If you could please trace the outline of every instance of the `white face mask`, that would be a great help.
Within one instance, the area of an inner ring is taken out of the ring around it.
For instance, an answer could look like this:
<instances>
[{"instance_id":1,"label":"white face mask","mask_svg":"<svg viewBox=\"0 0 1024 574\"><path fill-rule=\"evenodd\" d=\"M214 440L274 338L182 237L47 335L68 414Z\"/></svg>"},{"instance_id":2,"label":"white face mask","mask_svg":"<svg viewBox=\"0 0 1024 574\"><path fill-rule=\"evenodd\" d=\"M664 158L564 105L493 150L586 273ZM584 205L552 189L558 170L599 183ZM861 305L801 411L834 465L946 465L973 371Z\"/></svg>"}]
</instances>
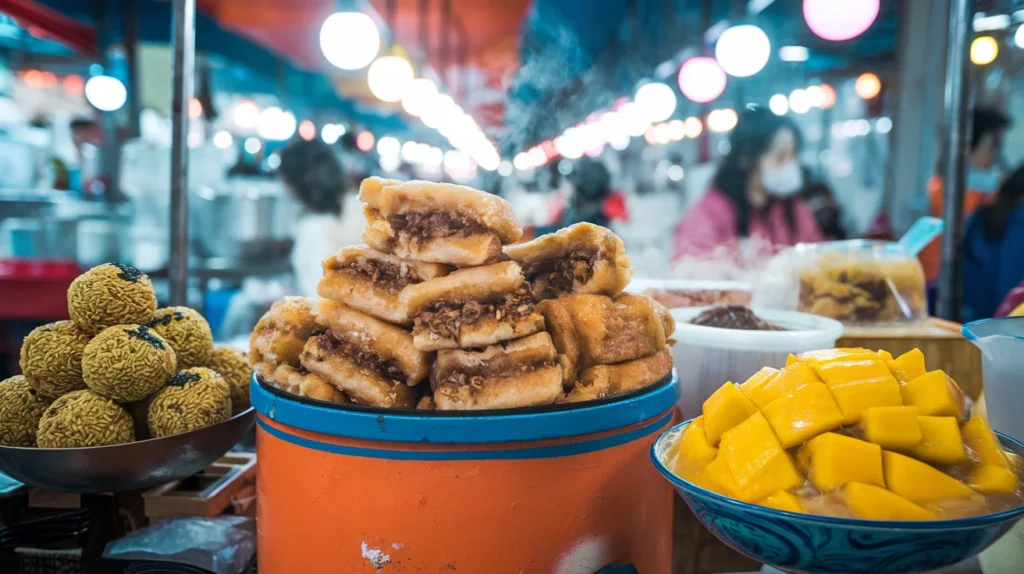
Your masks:
<instances>
[{"instance_id":1,"label":"white face mask","mask_svg":"<svg viewBox=\"0 0 1024 574\"><path fill-rule=\"evenodd\" d=\"M1002 172L997 168L985 170L971 168L968 170L966 186L968 190L976 191L987 194L995 193L998 189L1001 180Z\"/></svg>"},{"instance_id":2,"label":"white face mask","mask_svg":"<svg viewBox=\"0 0 1024 574\"><path fill-rule=\"evenodd\" d=\"M803 186L803 173L798 163L794 161L778 167L768 168L762 168L761 178L763 187L768 194L774 197L784 198L793 196L802 190Z\"/></svg>"}]
</instances>

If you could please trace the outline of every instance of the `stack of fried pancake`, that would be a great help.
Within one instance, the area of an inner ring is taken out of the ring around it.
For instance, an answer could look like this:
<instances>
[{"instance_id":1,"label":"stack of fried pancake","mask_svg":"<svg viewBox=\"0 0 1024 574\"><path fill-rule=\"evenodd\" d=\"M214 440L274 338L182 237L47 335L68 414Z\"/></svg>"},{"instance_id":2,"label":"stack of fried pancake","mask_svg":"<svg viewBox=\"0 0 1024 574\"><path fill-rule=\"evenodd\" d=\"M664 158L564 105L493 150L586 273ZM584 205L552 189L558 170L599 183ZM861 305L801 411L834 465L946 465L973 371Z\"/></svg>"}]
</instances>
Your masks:
<instances>
[{"instance_id":1,"label":"stack of fried pancake","mask_svg":"<svg viewBox=\"0 0 1024 574\"><path fill-rule=\"evenodd\" d=\"M644 297L620 294L633 273L620 239L607 229L583 223L523 244L510 245L523 235L509 204L495 196L459 185L368 178L359 190L368 224L362 239L366 245L345 248L325 261L318 291L323 300L305 302L306 315L296 311L297 299L275 305L252 334L252 355L260 378L287 391L316 398L379 407L455 410L516 408L612 396L655 382L672 370L666 345L674 324L663 307ZM324 387L339 391L332 398Z\"/></svg>"}]
</instances>

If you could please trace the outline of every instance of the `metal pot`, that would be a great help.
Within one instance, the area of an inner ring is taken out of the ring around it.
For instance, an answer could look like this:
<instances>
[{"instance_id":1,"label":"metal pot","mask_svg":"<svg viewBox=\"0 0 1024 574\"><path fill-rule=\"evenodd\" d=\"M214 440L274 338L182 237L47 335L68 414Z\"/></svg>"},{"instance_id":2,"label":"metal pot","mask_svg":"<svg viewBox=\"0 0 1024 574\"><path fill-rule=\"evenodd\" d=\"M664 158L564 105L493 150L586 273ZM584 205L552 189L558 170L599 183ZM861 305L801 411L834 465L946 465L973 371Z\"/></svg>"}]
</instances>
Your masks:
<instances>
[{"instance_id":1,"label":"metal pot","mask_svg":"<svg viewBox=\"0 0 1024 574\"><path fill-rule=\"evenodd\" d=\"M292 245L292 229L299 212L298 204L275 182L241 180L232 182L221 190L202 186L190 197L190 234L193 251L200 257L238 260L252 258L269 258L287 255Z\"/></svg>"}]
</instances>

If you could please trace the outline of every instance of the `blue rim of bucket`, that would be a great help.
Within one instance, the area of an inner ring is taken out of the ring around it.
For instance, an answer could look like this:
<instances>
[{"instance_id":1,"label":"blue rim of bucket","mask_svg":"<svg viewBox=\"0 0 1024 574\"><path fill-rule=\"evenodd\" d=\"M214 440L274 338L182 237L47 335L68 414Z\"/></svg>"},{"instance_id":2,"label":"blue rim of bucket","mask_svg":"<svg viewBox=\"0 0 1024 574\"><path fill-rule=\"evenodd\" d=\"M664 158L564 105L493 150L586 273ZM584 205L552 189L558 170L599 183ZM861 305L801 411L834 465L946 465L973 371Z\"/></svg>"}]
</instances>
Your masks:
<instances>
[{"instance_id":1,"label":"blue rim of bucket","mask_svg":"<svg viewBox=\"0 0 1024 574\"><path fill-rule=\"evenodd\" d=\"M779 519L794 520L815 523L821 526L923 531L968 529L986 526L1024 517L1024 505L998 512L973 517L945 520L917 521L874 520L834 517L785 511L737 500L698 486L677 476L663 464L657 455L658 446L668 436L677 431L681 431L695 419L690 419L667 430L654 441L649 452L650 457L656 469L677 488L695 497L711 499L745 513ZM1017 455L1024 455L1024 444L1006 435L995 432L1004 447L1009 446Z\"/></svg>"},{"instance_id":2,"label":"blue rim of bucket","mask_svg":"<svg viewBox=\"0 0 1024 574\"><path fill-rule=\"evenodd\" d=\"M981 338L977 332L977 329L994 325L1003 322L1007 323L1018 322L1022 324L1021 331L1024 334L1024 317L1015 317L1005 317L984 319L968 323L962 326L961 331L962 335L970 341L975 341ZM999 335L1022 341L1024 341L1024 336L1015 334L1007 334L999 333Z\"/></svg>"},{"instance_id":3,"label":"blue rim of bucket","mask_svg":"<svg viewBox=\"0 0 1024 574\"><path fill-rule=\"evenodd\" d=\"M655 384L628 394L588 402L496 411L429 411L389 409L333 404L286 393L263 383L254 374L250 384L251 405L262 415L276 422L307 431L355 439L436 444L481 444L566 438L620 429L663 415L674 406L679 397L678 378L674 369L669 376Z\"/></svg>"}]
</instances>

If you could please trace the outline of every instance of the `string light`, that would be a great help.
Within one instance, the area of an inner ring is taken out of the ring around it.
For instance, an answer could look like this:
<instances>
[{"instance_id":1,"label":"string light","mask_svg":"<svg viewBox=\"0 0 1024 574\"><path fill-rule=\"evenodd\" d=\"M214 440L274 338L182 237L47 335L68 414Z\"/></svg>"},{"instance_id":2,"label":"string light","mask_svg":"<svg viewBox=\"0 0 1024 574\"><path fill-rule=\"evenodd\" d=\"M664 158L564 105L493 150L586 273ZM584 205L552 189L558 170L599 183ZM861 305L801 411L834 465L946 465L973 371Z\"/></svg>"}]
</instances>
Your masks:
<instances>
[{"instance_id":1,"label":"string light","mask_svg":"<svg viewBox=\"0 0 1024 574\"><path fill-rule=\"evenodd\" d=\"M977 65L986 65L992 63L998 55L998 43L992 36L980 36L972 41L970 48L970 58L973 63Z\"/></svg>"},{"instance_id":2,"label":"string light","mask_svg":"<svg viewBox=\"0 0 1024 574\"><path fill-rule=\"evenodd\" d=\"M347 70L357 70L365 67L373 61L380 49L381 41L377 26L369 16L361 12L339 12L330 15L322 25L319 37L320 47L327 60L336 67Z\"/></svg>"},{"instance_id":3,"label":"string light","mask_svg":"<svg viewBox=\"0 0 1024 574\"><path fill-rule=\"evenodd\" d=\"M881 83L878 77L872 73L866 73L859 75L855 82L854 89L856 94L863 99L868 100L875 98L880 93L881 87Z\"/></svg>"}]
</instances>

